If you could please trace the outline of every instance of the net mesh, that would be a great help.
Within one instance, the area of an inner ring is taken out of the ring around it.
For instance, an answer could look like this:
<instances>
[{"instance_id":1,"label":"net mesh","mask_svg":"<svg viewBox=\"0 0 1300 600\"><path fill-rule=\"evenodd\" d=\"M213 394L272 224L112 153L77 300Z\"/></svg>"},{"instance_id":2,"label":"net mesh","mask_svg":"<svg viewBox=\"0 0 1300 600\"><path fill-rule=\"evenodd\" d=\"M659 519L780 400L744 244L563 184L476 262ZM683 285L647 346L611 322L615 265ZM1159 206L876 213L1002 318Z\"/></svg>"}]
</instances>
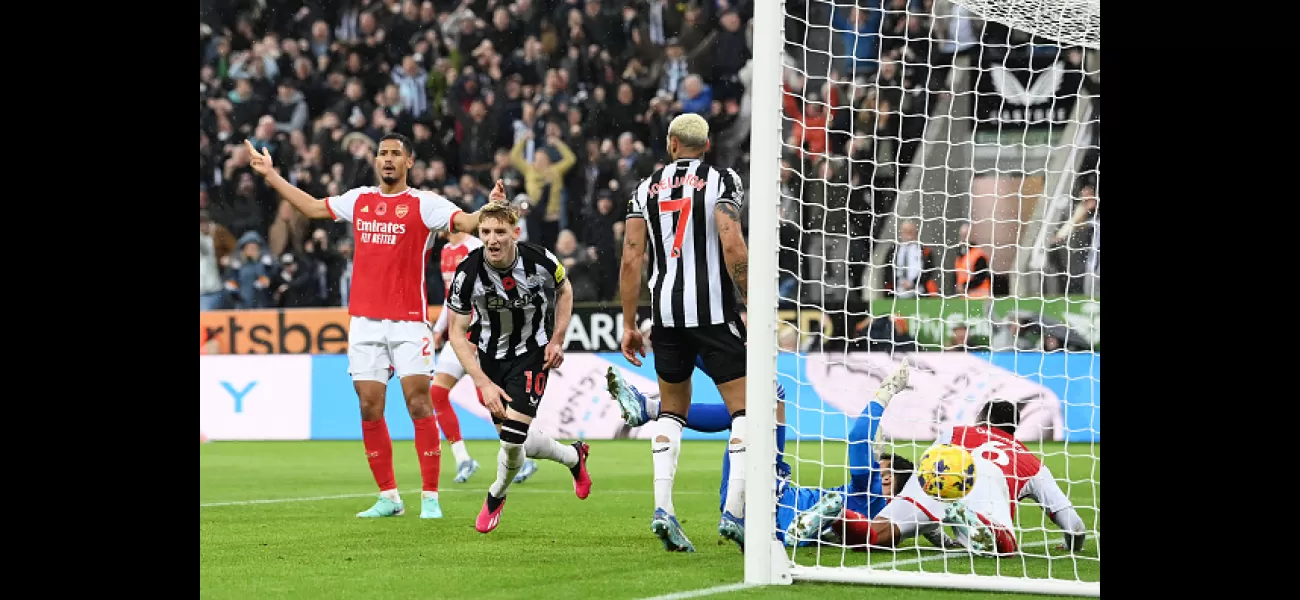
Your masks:
<instances>
[{"instance_id":1,"label":"net mesh","mask_svg":"<svg viewBox=\"0 0 1300 600\"><path fill-rule=\"evenodd\" d=\"M974 424L978 410L993 399L1015 402L1021 423L1015 436L1042 460L1085 523L1088 541L1081 552L1056 550L1063 533L1030 498L1012 499L1019 553L998 559L942 548L919 536L884 549L829 536L788 550L792 566L981 575L999 581L1099 582L1099 291L1099 2L1084 0L895 0L860 2L786 2L779 225L778 381L789 391L784 413L791 480L811 491L850 485L855 445L871 444L855 425L881 381L907 356L912 366L909 386L885 410L872 456L895 455L916 461L944 427ZM786 506L794 514L808 506Z\"/></svg>"},{"instance_id":2,"label":"net mesh","mask_svg":"<svg viewBox=\"0 0 1300 600\"><path fill-rule=\"evenodd\" d=\"M1062 44L1071 44L1096 49L1100 47L1100 0L959 0L959 4L983 19L1004 24L1019 30L1056 41Z\"/></svg>"}]
</instances>

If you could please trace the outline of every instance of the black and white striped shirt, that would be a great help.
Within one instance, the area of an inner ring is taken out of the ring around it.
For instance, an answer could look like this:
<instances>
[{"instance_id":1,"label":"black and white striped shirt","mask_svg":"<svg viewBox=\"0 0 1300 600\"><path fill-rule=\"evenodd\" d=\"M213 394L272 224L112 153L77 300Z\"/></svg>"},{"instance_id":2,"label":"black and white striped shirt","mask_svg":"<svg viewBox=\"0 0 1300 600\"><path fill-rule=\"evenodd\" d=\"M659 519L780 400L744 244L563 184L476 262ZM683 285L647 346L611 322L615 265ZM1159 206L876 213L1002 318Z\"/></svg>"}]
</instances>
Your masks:
<instances>
[{"instance_id":1,"label":"black and white striped shirt","mask_svg":"<svg viewBox=\"0 0 1300 600\"><path fill-rule=\"evenodd\" d=\"M733 169L719 170L698 159L680 159L653 173L639 184L629 200L627 219L645 219L652 258L649 285L652 292L652 309L654 324L665 327L695 327L728 323L736 320L737 310L735 287L726 267L714 212L718 203L731 203L739 209L743 207L743 187L739 177Z\"/></svg>"},{"instance_id":2,"label":"black and white striped shirt","mask_svg":"<svg viewBox=\"0 0 1300 600\"><path fill-rule=\"evenodd\" d=\"M446 308L458 314L474 314L470 329L470 341L478 347L481 356L498 360L516 358L543 347L549 342L554 328L554 312L556 289L566 280L565 268L553 254L539 245L519 241L517 258L509 270L501 271L486 262L483 246L475 249L459 265L453 278Z\"/></svg>"}]
</instances>

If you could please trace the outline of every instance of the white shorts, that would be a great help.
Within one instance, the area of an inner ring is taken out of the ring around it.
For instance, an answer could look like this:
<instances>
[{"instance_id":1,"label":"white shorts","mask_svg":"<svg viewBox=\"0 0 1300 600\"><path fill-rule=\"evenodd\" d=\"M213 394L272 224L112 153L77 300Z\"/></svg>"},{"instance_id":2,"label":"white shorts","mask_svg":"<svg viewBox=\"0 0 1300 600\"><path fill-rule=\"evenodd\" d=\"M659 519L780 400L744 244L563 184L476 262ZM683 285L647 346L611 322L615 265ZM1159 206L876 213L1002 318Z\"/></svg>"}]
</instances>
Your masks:
<instances>
[{"instance_id":1,"label":"white shorts","mask_svg":"<svg viewBox=\"0 0 1300 600\"><path fill-rule=\"evenodd\" d=\"M945 512L945 503L925 493L914 475L908 481L899 495L892 500L877 516L888 520L899 528L899 533L896 542L921 534L925 534L940 526ZM1013 531L1009 492L1002 470L990 460L975 456L976 472L976 482L968 495L960 501L979 515L984 517L996 525Z\"/></svg>"},{"instance_id":2,"label":"white shorts","mask_svg":"<svg viewBox=\"0 0 1300 600\"><path fill-rule=\"evenodd\" d=\"M389 367L393 368L397 377L416 375L428 376L433 367L433 358L431 333L427 324L415 321L382 321L353 316L350 323L348 356L349 360L349 372L355 381L371 381L386 382L390 379Z\"/></svg>"},{"instance_id":3,"label":"white shorts","mask_svg":"<svg viewBox=\"0 0 1300 600\"><path fill-rule=\"evenodd\" d=\"M458 381L467 373L461 364L450 342L446 342L443 346L437 357L435 374L448 374Z\"/></svg>"}]
</instances>

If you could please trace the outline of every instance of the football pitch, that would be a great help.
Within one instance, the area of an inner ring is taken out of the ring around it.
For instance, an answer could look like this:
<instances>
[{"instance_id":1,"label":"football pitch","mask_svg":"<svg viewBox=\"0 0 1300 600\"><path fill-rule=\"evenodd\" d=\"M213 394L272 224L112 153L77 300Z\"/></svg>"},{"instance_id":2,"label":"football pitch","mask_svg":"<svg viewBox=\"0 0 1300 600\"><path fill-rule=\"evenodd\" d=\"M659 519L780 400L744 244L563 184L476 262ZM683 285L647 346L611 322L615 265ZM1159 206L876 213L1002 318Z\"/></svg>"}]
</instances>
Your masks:
<instances>
[{"instance_id":1,"label":"football pitch","mask_svg":"<svg viewBox=\"0 0 1300 600\"><path fill-rule=\"evenodd\" d=\"M717 545L718 490L724 442L684 441L675 486L676 512L698 552L667 554L648 528L653 507L652 472L648 444L645 440L591 441L592 495L583 502L574 497L569 470L544 460L532 480L512 486L500 526L488 536L476 533L473 522L495 473L497 441L468 441L470 451L483 466L468 483L456 484L450 448L445 442L440 496L444 519L419 520L419 472L412 442L394 442L395 468L407 509L405 516L362 520L353 515L371 505L376 495L360 441L317 442L217 442L200 446L200 593L202 598L530 598L638 599L683 594L735 584L743 580L743 556L733 544ZM1022 548L1036 557L997 560L911 547L890 552L845 552L832 548L800 549L795 559L802 564L887 565L899 570L978 573L1100 581L1098 540L1091 533L1081 559L1052 549L1062 536L1035 505L1023 503L1017 513ZM798 582L792 585L714 593L707 598L861 598L865 592L875 598L962 600L981 598L1038 598L1042 596ZM1030 443L1066 489L1090 531L1099 528L1099 462L1078 454L1100 455L1100 444L1071 444L1068 460L1062 443ZM844 465L844 444L805 441L787 447L802 460L794 468L799 481L830 487L844 482L844 467L821 469L810 461ZM895 450L914 457L924 447L907 445Z\"/></svg>"}]
</instances>

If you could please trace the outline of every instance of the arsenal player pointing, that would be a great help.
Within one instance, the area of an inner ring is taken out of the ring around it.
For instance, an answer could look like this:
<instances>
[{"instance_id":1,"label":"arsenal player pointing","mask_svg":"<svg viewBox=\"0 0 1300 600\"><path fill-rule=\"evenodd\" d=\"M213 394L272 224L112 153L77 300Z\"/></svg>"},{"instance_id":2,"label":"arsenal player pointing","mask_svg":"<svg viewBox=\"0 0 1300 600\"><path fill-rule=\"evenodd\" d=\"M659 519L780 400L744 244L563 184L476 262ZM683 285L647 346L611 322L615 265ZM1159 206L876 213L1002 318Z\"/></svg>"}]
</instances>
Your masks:
<instances>
[{"instance_id":1,"label":"arsenal player pointing","mask_svg":"<svg viewBox=\"0 0 1300 600\"><path fill-rule=\"evenodd\" d=\"M268 153L258 152L249 144L252 169L264 177L272 188L308 218L352 221L355 244L353 280L349 301L349 367L360 402L364 446L380 495L375 505L356 516L365 517L397 516L405 513L393 472L392 445L384 418L386 384L391 366L399 378L415 431L415 443L423 479L422 518L440 518L442 514L437 495L441 455L439 435L429 392L433 357L425 282L425 261L438 232L473 232L479 224L479 213L466 214L441 195L407 187L407 170L413 166L412 142L404 136L389 133L380 140L374 164L381 182L378 187L357 187L339 196L317 199L295 187L277 172ZM500 180L489 197L490 206L505 202L505 193Z\"/></svg>"}]
</instances>

